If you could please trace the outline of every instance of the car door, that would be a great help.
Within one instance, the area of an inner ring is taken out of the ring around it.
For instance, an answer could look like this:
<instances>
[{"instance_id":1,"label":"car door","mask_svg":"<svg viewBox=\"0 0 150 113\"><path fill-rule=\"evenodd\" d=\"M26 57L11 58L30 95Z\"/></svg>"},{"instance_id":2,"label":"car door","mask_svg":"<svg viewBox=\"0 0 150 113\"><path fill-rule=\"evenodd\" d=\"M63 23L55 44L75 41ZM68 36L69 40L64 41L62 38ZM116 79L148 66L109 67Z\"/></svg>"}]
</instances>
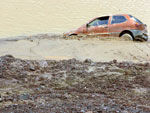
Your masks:
<instances>
[{"instance_id":1,"label":"car door","mask_svg":"<svg viewBox=\"0 0 150 113\"><path fill-rule=\"evenodd\" d=\"M109 32L111 36L119 36L120 33L127 28L127 20L125 16L120 15L118 16L112 16L111 18L111 22L109 26Z\"/></svg>"},{"instance_id":2,"label":"car door","mask_svg":"<svg viewBox=\"0 0 150 113\"><path fill-rule=\"evenodd\" d=\"M105 17L101 17L94 20L88 24L87 29L87 33L88 35L97 36L108 36L108 30L109 32L108 26L109 16Z\"/></svg>"}]
</instances>

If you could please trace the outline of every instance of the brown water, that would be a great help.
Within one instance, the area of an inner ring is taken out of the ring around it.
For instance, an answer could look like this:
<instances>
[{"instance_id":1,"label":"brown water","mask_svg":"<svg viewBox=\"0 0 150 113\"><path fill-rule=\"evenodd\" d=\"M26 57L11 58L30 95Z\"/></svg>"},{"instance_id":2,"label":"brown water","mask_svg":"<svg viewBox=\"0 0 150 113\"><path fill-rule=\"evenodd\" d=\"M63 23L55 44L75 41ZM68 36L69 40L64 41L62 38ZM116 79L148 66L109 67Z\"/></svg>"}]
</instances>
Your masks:
<instances>
[{"instance_id":1,"label":"brown water","mask_svg":"<svg viewBox=\"0 0 150 113\"><path fill-rule=\"evenodd\" d=\"M71 29L76 28L85 23L94 17L110 14L126 13L134 15L145 23L150 27L150 9L149 11L150 1L148 0L0 0L0 38L7 37L22 35L27 35L41 33L61 33L67 31Z\"/></svg>"}]
</instances>

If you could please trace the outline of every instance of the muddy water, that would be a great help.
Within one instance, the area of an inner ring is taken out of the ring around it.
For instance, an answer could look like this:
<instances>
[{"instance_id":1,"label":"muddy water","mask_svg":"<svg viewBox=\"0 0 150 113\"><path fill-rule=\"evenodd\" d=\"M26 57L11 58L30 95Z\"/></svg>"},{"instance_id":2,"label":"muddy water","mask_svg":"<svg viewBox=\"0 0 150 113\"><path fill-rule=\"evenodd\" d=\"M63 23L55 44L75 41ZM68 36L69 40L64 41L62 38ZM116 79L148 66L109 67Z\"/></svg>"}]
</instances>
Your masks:
<instances>
[{"instance_id":1,"label":"muddy water","mask_svg":"<svg viewBox=\"0 0 150 113\"><path fill-rule=\"evenodd\" d=\"M126 13L134 15L148 25L150 29L150 9L149 11L150 1L148 0L0 0L0 38L7 37L22 35L34 34L41 33L61 33L77 27L85 23L89 20L94 17L110 14Z\"/></svg>"}]
</instances>

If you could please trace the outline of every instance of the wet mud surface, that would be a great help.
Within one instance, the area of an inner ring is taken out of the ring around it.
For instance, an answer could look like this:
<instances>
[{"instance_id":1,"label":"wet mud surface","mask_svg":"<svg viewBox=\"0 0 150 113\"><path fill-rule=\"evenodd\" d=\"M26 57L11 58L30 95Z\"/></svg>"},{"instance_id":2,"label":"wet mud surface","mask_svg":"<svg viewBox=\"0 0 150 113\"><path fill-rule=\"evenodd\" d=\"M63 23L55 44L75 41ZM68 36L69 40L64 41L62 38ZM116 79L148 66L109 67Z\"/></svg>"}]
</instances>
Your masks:
<instances>
[{"instance_id":1,"label":"wet mud surface","mask_svg":"<svg viewBox=\"0 0 150 113\"><path fill-rule=\"evenodd\" d=\"M119 62L115 60L108 62L94 62L90 60L80 61L74 59L58 61L52 60L25 60L17 59L10 55L0 57L0 113L7 113L9 112L14 113L24 113L22 112L31 113L87 113L139 113L150 113L150 64L148 63Z\"/></svg>"},{"instance_id":2,"label":"wet mud surface","mask_svg":"<svg viewBox=\"0 0 150 113\"><path fill-rule=\"evenodd\" d=\"M123 61L144 62L149 62L150 60L150 42L142 42L130 41L126 41L117 37L72 37L65 39L67 38L64 39L62 35L50 34L37 34L39 35L34 35L23 37L19 37L9 38L4 40L0 40L0 55L3 56L7 54L10 54L17 58L23 59L34 60L40 60L44 59L51 60L66 60L74 58L82 61L86 59L91 59L96 62L102 61L106 61L108 62L114 60L112 59L116 59L119 61Z\"/></svg>"}]
</instances>

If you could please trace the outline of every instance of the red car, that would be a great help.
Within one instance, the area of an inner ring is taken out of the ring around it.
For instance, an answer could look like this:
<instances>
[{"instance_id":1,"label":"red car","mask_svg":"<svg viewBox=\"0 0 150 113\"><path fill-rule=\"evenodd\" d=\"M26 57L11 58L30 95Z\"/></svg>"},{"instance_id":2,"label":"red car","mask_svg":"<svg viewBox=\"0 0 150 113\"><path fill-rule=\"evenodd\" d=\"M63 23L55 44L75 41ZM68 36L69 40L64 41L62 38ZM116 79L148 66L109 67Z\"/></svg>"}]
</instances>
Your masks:
<instances>
[{"instance_id":1,"label":"red car","mask_svg":"<svg viewBox=\"0 0 150 113\"><path fill-rule=\"evenodd\" d=\"M64 33L64 37L73 36L73 35L80 36L86 35L86 36L90 35L97 36L101 36L105 37L114 36L120 37L132 40L143 41L147 41L148 39L147 28L146 24L144 24L138 19L131 15L125 14L119 14L117 15L107 16L99 17L95 18L77 29L66 33Z\"/></svg>"}]
</instances>

